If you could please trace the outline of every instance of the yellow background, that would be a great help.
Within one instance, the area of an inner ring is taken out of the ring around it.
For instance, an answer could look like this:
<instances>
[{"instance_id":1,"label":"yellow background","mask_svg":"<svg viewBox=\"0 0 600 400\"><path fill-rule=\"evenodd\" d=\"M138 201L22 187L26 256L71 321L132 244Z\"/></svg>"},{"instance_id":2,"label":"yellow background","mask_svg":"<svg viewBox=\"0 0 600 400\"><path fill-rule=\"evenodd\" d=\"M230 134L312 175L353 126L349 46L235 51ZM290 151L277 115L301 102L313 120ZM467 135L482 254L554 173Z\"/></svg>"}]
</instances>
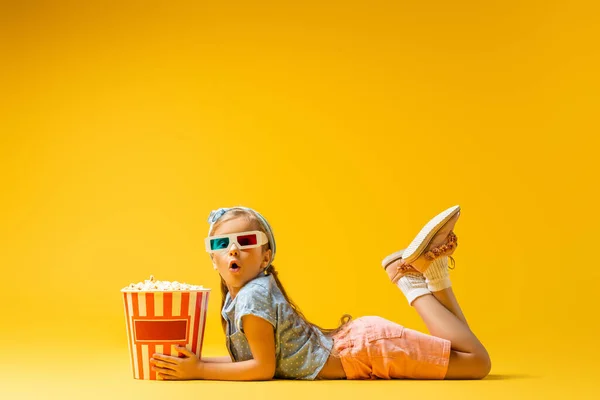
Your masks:
<instances>
[{"instance_id":1,"label":"yellow background","mask_svg":"<svg viewBox=\"0 0 600 400\"><path fill-rule=\"evenodd\" d=\"M4 398L124 397L209 396L328 397L362 398L379 395L496 398L592 397L597 388L598 286L598 121L597 7L574 1L429 1L231 2L54 2L2 3L0 138L0 265L2 269L0 395ZM262 212L274 228L278 247L275 263L287 290L312 321L333 328L342 314L379 315L424 332L424 325L380 267L381 258L405 246L433 215L456 203L462 206L456 269L450 273L456 293L471 326L489 350L494 364L490 378L476 382L293 382L241 383L213 382L138 382L131 377L120 288L155 275L157 279L184 281L212 288L204 355L226 354L219 318L219 279L202 247L210 210L242 204Z\"/></svg>"}]
</instances>

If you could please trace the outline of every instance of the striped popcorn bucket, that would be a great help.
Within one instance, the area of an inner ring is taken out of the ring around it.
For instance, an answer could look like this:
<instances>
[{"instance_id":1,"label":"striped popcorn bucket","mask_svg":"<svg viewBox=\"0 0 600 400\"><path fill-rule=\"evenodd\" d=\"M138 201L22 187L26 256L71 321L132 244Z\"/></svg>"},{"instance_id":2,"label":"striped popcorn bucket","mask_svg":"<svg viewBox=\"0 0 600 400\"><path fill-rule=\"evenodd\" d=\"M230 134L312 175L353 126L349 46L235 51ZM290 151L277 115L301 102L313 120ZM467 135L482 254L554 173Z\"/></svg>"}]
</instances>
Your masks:
<instances>
[{"instance_id":1,"label":"striped popcorn bucket","mask_svg":"<svg viewBox=\"0 0 600 400\"><path fill-rule=\"evenodd\" d=\"M152 371L149 361L153 354L157 353L175 356L180 356L178 352L174 349L174 345L182 345L200 357L202 348L210 288L197 290L165 291L133 291L121 290L123 296L129 349L134 379L157 380L156 373Z\"/></svg>"}]
</instances>

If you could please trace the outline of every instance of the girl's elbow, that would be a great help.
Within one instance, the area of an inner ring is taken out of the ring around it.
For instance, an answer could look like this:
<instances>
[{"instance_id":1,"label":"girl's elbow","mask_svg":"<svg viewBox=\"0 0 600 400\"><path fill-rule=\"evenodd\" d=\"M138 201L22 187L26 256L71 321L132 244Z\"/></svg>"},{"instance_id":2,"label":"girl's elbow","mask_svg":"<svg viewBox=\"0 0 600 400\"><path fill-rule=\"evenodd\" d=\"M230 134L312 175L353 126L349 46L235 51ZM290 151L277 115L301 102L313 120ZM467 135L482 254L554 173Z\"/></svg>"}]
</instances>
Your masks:
<instances>
[{"instance_id":1,"label":"girl's elbow","mask_svg":"<svg viewBox=\"0 0 600 400\"><path fill-rule=\"evenodd\" d=\"M260 376L259 380L271 380L274 378L275 372L275 365L265 365L261 370Z\"/></svg>"},{"instance_id":2,"label":"girl's elbow","mask_svg":"<svg viewBox=\"0 0 600 400\"><path fill-rule=\"evenodd\" d=\"M270 380L274 378L276 367L275 363L261 361L259 360L253 360L254 365L252 369L248 373L248 378L246 379L253 380L260 380L258 381L266 380Z\"/></svg>"}]
</instances>

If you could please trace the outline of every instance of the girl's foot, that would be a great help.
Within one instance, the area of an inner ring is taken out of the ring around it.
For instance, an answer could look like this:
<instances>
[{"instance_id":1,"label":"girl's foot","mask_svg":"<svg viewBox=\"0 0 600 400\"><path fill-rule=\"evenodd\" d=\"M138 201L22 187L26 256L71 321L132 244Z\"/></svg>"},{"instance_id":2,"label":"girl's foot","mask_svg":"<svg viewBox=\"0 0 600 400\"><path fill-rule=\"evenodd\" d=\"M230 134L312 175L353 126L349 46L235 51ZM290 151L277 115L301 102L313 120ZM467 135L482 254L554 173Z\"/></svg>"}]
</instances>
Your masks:
<instances>
[{"instance_id":1,"label":"girl's foot","mask_svg":"<svg viewBox=\"0 0 600 400\"><path fill-rule=\"evenodd\" d=\"M404 263L402 257L404 250L400 250L388 256L382 261L382 265L386 271L392 283L396 284L407 298L409 305L417 298L431 293L424 275L411 266Z\"/></svg>"},{"instance_id":2,"label":"girl's foot","mask_svg":"<svg viewBox=\"0 0 600 400\"><path fill-rule=\"evenodd\" d=\"M417 270L421 272L425 272L433 260L443 256L450 256L455 250L457 246L457 236L454 234L453 229L460 215L460 206L456 205L444 211L436 216L427 223L404 251L402 256L405 264L409 264Z\"/></svg>"},{"instance_id":3,"label":"girl's foot","mask_svg":"<svg viewBox=\"0 0 600 400\"><path fill-rule=\"evenodd\" d=\"M404 264L400 262L394 262L398 260L401 260L403 255L404 249L389 255L382 261L382 265L389 277L392 283L396 283L398 279L399 279L401 275L399 275L401 271L400 267Z\"/></svg>"},{"instance_id":4,"label":"girl's foot","mask_svg":"<svg viewBox=\"0 0 600 400\"><path fill-rule=\"evenodd\" d=\"M421 273L425 272L433 261L442 256L450 256L455 250L457 246L457 236L454 234L453 229L460 215L460 208L458 205L450 208L437 215L427 223L409 245L406 249L396 252L384 259L384 268L393 261L402 258L402 265L409 265Z\"/></svg>"},{"instance_id":5,"label":"girl's foot","mask_svg":"<svg viewBox=\"0 0 600 400\"><path fill-rule=\"evenodd\" d=\"M384 265L385 270L392 283L396 283L401 277L407 274L422 275L422 273L417 270L410 265L404 263L404 260L400 259L396 259L396 260Z\"/></svg>"}]
</instances>

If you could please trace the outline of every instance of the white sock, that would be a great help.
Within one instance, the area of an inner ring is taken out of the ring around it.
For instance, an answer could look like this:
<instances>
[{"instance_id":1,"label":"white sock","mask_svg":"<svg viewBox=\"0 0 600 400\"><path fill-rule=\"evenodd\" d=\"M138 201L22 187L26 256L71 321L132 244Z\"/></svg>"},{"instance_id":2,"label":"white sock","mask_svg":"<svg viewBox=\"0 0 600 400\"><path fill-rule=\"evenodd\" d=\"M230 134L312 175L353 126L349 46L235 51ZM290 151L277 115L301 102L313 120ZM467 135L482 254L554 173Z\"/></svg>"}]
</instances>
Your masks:
<instances>
[{"instance_id":1,"label":"white sock","mask_svg":"<svg viewBox=\"0 0 600 400\"><path fill-rule=\"evenodd\" d=\"M431 292L427 287L426 281L423 275L419 274L407 274L398 279L397 285L400 289L407 299L409 305L412 305L412 302L417 298L427 294L430 294Z\"/></svg>"},{"instance_id":2,"label":"white sock","mask_svg":"<svg viewBox=\"0 0 600 400\"><path fill-rule=\"evenodd\" d=\"M433 292L442 290L451 287L451 282L449 277L448 264L448 256L443 256L434 260L423 274L426 280L427 286L429 290Z\"/></svg>"}]
</instances>

